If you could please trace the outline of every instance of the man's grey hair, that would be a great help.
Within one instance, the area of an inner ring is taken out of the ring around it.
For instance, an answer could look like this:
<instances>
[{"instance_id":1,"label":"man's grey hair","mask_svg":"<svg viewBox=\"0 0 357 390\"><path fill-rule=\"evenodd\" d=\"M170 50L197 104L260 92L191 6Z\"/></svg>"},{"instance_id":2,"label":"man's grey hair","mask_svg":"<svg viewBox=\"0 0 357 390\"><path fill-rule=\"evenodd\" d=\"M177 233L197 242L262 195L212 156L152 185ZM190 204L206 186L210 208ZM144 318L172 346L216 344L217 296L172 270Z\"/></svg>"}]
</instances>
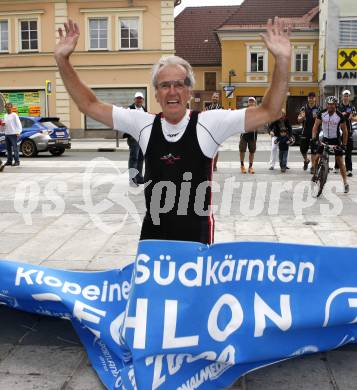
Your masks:
<instances>
[{"instance_id":1,"label":"man's grey hair","mask_svg":"<svg viewBox=\"0 0 357 390\"><path fill-rule=\"evenodd\" d=\"M157 83L158 74L161 70L163 68L167 66L178 65L178 66L182 66L186 71L187 76L185 77L187 78L189 82L189 86L193 88L193 87L195 83L195 79L192 67L191 66L187 61L182 58L178 56L170 56L166 57L162 57L153 67L152 72L152 83L156 90L158 87L158 81Z\"/></svg>"}]
</instances>

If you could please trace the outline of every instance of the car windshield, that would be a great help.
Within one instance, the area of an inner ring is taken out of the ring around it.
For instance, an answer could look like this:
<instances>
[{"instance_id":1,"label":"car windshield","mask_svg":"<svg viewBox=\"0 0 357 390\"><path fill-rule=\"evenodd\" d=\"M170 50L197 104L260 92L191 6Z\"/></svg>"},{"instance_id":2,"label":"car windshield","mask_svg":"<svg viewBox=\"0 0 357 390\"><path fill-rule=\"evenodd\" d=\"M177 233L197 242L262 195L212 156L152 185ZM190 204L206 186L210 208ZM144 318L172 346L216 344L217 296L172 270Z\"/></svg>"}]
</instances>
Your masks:
<instances>
[{"instance_id":1,"label":"car windshield","mask_svg":"<svg viewBox=\"0 0 357 390\"><path fill-rule=\"evenodd\" d=\"M41 122L42 126L43 125L49 129L62 128L66 128L66 126L59 121L58 121L50 120L52 121Z\"/></svg>"}]
</instances>

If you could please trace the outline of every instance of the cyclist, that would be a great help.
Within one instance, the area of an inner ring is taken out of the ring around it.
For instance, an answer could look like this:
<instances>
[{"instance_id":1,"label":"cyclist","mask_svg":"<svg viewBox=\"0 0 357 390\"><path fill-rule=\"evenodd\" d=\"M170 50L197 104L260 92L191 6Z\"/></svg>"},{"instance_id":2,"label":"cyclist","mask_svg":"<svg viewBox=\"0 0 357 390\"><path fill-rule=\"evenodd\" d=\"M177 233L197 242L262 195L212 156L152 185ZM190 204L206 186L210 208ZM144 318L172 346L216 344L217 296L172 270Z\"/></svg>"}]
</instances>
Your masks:
<instances>
[{"instance_id":1,"label":"cyclist","mask_svg":"<svg viewBox=\"0 0 357 390\"><path fill-rule=\"evenodd\" d=\"M348 139L345 157L345 164L347 172L347 177L352 177L352 152L353 148L352 127L352 121L357 121L357 113L355 107L350 103L350 99L351 93L349 90L344 90L342 94L342 102L338 105L338 109L344 116L346 120L346 124L348 131ZM334 169L338 169L337 164L336 164Z\"/></svg>"},{"instance_id":2,"label":"cyclist","mask_svg":"<svg viewBox=\"0 0 357 390\"><path fill-rule=\"evenodd\" d=\"M300 110L298 118L298 123L303 123L303 130L300 139L300 151L304 159L303 169L306 171L310 162L307 155L309 148L311 144L312 135L312 131L317 115L320 110L319 106L316 103L316 96L315 92L310 92L308 95L308 103L303 106ZM316 150L313 148L311 148L311 173L313 173L314 160L316 155Z\"/></svg>"},{"instance_id":3,"label":"cyclist","mask_svg":"<svg viewBox=\"0 0 357 390\"><path fill-rule=\"evenodd\" d=\"M312 137L314 142L318 142L318 130L321 124L322 127L323 137L322 142L339 148L334 149L336 160L339 166L344 185L344 192L349 193L349 186L347 182L346 170L342 156L347 144L348 137L347 126L346 128L345 118L341 112L337 110L337 98L334 96L330 96L326 98L326 109L318 113L312 132ZM318 155L314 162L314 171L315 173L312 180L316 180L316 168L320 157L323 152L323 145L320 144L317 151ZM341 140L340 127L342 131L342 143Z\"/></svg>"}]
</instances>

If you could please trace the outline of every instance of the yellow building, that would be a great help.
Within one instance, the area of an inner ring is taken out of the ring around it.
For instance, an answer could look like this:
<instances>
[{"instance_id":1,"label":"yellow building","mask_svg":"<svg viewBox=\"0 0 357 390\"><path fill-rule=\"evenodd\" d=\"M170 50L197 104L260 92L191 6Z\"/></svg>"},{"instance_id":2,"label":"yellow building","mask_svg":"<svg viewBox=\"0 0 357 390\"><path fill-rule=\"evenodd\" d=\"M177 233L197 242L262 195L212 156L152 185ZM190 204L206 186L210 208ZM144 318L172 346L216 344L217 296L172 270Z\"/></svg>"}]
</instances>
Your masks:
<instances>
[{"instance_id":1,"label":"yellow building","mask_svg":"<svg viewBox=\"0 0 357 390\"><path fill-rule=\"evenodd\" d=\"M93 89L98 96L105 101L125 106L131 104L135 91L142 91L146 97L146 105L149 110L154 112L159 110L151 83L151 67L163 55L174 54L174 6L177 0L129 0L97 1L92 0L8 1L0 1L0 92L4 93L7 99L13 102L19 112L24 115L44 115L59 116L62 122L83 133L91 129L103 129L104 126L81 114L66 92L53 57L53 53L58 35L57 30L70 17L79 24L81 35L75 52L72 56L72 61L82 80ZM46 96L46 80L51 82L47 86L51 89L51 94Z\"/></svg>"},{"instance_id":2,"label":"yellow building","mask_svg":"<svg viewBox=\"0 0 357 390\"><path fill-rule=\"evenodd\" d=\"M307 94L312 91L318 95L319 91L318 80L318 55L319 33L318 15L319 11L318 0L308 0L295 2L283 0L278 0L273 2L257 0L246 0L232 16L227 19L217 31L222 51L222 86L224 91L223 104L224 108L240 108L246 106L249 96L255 96L259 104L271 81L274 62L272 55L268 51L259 35L264 31L267 18L277 15L292 27L291 37L292 45L292 53L290 66L289 85L286 110L291 123L296 123L297 115L300 108L305 102Z\"/></svg>"}]
</instances>

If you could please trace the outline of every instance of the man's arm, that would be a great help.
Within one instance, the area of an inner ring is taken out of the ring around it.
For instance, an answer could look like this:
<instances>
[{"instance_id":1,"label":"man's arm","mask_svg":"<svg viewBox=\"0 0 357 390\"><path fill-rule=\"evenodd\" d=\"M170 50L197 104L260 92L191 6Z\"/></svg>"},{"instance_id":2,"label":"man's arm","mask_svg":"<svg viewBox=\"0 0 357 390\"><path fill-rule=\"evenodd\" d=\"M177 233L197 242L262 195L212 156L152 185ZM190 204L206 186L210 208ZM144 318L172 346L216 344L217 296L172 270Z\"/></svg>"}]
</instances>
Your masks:
<instances>
[{"instance_id":1,"label":"man's arm","mask_svg":"<svg viewBox=\"0 0 357 390\"><path fill-rule=\"evenodd\" d=\"M351 120L354 122L356 122L357 120L357 112L354 106L353 105L351 116Z\"/></svg>"},{"instance_id":2,"label":"man's arm","mask_svg":"<svg viewBox=\"0 0 357 390\"><path fill-rule=\"evenodd\" d=\"M345 122L342 122L340 125L340 127L342 131L342 142L344 146L346 146L348 142L348 132L347 127Z\"/></svg>"},{"instance_id":3,"label":"man's arm","mask_svg":"<svg viewBox=\"0 0 357 390\"><path fill-rule=\"evenodd\" d=\"M67 90L71 97L78 107L80 111L94 119L106 125L111 128L113 127L112 112L112 105L99 101L91 89L86 86L79 78L69 60L70 55L72 54L77 44L80 33L78 25L71 20L64 24L65 34L61 27L58 30L60 39L55 49L54 56L58 66L62 79Z\"/></svg>"},{"instance_id":4,"label":"man's arm","mask_svg":"<svg viewBox=\"0 0 357 390\"><path fill-rule=\"evenodd\" d=\"M316 117L312 131L312 139L316 139L317 137L318 130L322 122L322 120L317 118Z\"/></svg>"},{"instance_id":5,"label":"man's arm","mask_svg":"<svg viewBox=\"0 0 357 390\"><path fill-rule=\"evenodd\" d=\"M18 115L16 115L16 122L18 130L17 135L19 136L21 134L22 130L22 125Z\"/></svg>"},{"instance_id":6,"label":"man's arm","mask_svg":"<svg viewBox=\"0 0 357 390\"><path fill-rule=\"evenodd\" d=\"M299 113L297 120L297 121L299 124L304 122L304 121L306 117L305 112L306 111L302 108Z\"/></svg>"},{"instance_id":7,"label":"man's arm","mask_svg":"<svg viewBox=\"0 0 357 390\"><path fill-rule=\"evenodd\" d=\"M262 37L268 49L274 57L275 62L271 84L264 97L260 106L246 109L245 124L245 131L252 131L261 126L265 123L274 121L281 116L281 110L286 98L288 87L289 64L291 55L291 45L289 39L289 30L285 31L284 23L276 16L273 23L269 18L267 25L267 31Z\"/></svg>"}]
</instances>

